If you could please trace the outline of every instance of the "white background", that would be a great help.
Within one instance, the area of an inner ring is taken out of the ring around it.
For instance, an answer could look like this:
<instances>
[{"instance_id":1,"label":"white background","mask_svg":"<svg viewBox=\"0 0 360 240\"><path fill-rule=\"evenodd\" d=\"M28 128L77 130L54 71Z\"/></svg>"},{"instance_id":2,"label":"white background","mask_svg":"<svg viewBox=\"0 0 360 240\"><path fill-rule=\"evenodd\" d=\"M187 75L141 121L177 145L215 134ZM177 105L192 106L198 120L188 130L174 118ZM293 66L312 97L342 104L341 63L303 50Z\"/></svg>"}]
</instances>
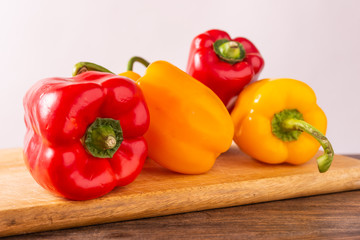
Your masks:
<instances>
[{"instance_id":1,"label":"white background","mask_svg":"<svg viewBox=\"0 0 360 240\"><path fill-rule=\"evenodd\" d=\"M102 65L117 73L125 71L128 58L138 54L151 61L162 59L170 62L185 70L191 40L200 33L215 28L227 31L232 37L243 36L249 38L261 52L265 60L265 67L260 77L265 78L285 77L298 79L310 85L317 94L319 104L328 117L328 129L327 136L331 140L336 153L360 153L360 147L360 93L360 1L354 0L305 0L291 1L287 0L205 1L186 0L178 1L153 0L149 1L112 1L108 0L96 1L38 1L0 0L0 74L1 78L0 95L0 148L22 147L24 131L22 99L27 89L38 80L52 76L69 77L74 63L81 61L91 61ZM144 69L139 65L135 65L135 71L143 73Z\"/></svg>"}]
</instances>

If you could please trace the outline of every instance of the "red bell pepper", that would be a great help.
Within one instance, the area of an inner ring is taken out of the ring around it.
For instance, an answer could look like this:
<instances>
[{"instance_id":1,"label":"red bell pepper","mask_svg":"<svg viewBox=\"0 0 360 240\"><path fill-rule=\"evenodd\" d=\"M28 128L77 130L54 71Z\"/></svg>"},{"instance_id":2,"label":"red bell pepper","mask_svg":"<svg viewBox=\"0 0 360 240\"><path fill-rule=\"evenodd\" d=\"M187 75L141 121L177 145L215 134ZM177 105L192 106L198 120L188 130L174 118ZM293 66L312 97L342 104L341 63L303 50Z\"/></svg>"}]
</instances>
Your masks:
<instances>
[{"instance_id":1,"label":"red bell pepper","mask_svg":"<svg viewBox=\"0 0 360 240\"><path fill-rule=\"evenodd\" d=\"M149 112L142 93L140 89L134 82L127 78L108 73L90 71L71 78L52 78L41 80L29 89L24 98L25 122L27 129L24 144L24 157L26 165L34 179L44 188L56 194L69 199L78 200L85 200L99 197L109 192L116 186L123 186L132 182L140 172L147 156L147 144L143 136L149 126Z\"/></svg>"},{"instance_id":2,"label":"red bell pepper","mask_svg":"<svg viewBox=\"0 0 360 240\"><path fill-rule=\"evenodd\" d=\"M206 85L216 93L225 105L229 107L230 100L238 95L245 85L257 79L264 65L264 60L255 46L248 39L241 37L231 39L229 35L225 32L220 30L210 30L195 37L192 42L187 67L187 73Z\"/></svg>"}]
</instances>

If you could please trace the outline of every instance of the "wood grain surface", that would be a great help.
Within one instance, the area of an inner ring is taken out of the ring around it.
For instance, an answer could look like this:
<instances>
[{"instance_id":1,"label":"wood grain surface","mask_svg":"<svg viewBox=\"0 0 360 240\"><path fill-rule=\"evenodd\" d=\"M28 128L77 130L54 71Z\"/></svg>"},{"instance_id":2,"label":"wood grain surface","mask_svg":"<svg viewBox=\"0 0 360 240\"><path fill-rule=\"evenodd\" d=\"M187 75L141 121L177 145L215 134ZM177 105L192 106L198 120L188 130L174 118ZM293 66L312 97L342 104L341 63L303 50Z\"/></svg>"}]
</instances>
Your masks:
<instances>
[{"instance_id":1,"label":"wood grain surface","mask_svg":"<svg viewBox=\"0 0 360 240\"><path fill-rule=\"evenodd\" d=\"M336 156L332 167L326 174L318 174L315 159L301 166L282 165L272 166L260 163L242 154L234 145L228 152L220 156L214 168L206 174L193 176L177 174L168 171L149 160L146 164L144 169L135 182L128 186L116 189L106 196L95 200L79 202L67 200L53 196L38 186L28 173L22 161L21 149L1 150L0 155L0 193L2 197L0 204L0 235L4 236L9 235L81 226L179 213L232 206L319 194L351 190L360 188L360 161L351 158L342 156Z\"/></svg>"},{"instance_id":2,"label":"wood grain surface","mask_svg":"<svg viewBox=\"0 0 360 240\"><path fill-rule=\"evenodd\" d=\"M293 239L298 240L313 239L328 240L360 239L360 191L346 192L299 198L240 206L179 214L104 224L60 230L5 237L4 240L58 240L69 239L74 240L95 239L137 239L155 240L170 239L195 239L199 240L206 239L229 239L284 240Z\"/></svg>"}]
</instances>

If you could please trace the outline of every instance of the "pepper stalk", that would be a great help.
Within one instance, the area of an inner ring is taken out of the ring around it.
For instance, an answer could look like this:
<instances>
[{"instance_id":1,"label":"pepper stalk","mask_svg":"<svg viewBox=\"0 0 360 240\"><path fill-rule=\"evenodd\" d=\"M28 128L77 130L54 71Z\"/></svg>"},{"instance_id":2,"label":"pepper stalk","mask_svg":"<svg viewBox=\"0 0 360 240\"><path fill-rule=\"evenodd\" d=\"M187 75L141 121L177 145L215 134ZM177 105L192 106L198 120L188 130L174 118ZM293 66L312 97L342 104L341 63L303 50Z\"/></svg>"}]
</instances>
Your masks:
<instances>
[{"instance_id":1,"label":"pepper stalk","mask_svg":"<svg viewBox=\"0 0 360 240\"><path fill-rule=\"evenodd\" d=\"M324 150L324 154L317 158L318 169L321 173L325 172L330 168L334 155L334 151L330 142L320 131L310 124L303 120L302 114L298 110L294 109L287 109L275 114L272 120L272 131L274 135L283 141L293 141L298 139L302 132L306 132L316 139L320 144Z\"/></svg>"},{"instance_id":2,"label":"pepper stalk","mask_svg":"<svg viewBox=\"0 0 360 240\"><path fill-rule=\"evenodd\" d=\"M246 53L244 48L242 44L236 41L231 41L227 39L219 39L214 43L213 47L215 52L220 59L226 62L233 64L242 61L245 57Z\"/></svg>"},{"instance_id":3,"label":"pepper stalk","mask_svg":"<svg viewBox=\"0 0 360 240\"><path fill-rule=\"evenodd\" d=\"M121 127L119 121L111 118L97 118L88 128L84 137L84 143L83 143L87 150L92 156L100 158L112 158L113 156L120 146L123 140L123 135Z\"/></svg>"}]
</instances>

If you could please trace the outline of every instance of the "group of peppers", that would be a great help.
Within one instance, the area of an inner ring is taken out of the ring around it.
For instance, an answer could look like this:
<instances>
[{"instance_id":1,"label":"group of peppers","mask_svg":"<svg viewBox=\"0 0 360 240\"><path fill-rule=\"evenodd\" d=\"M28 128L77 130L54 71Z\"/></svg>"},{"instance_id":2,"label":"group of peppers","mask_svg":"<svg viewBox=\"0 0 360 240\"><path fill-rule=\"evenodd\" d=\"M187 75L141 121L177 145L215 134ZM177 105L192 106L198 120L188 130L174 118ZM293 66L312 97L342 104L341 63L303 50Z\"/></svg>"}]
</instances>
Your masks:
<instances>
[{"instance_id":1,"label":"group of peppers","mask_svg":"<svg viewBox=\"0 0 360 240\"><path fill-rule=\"evenodd\" d=\"M129 184L138 176L147 157L152 159L164 167L176 172L186 174L200 174L209 171L220 154L228 150L233 141L247 154L258 160L272 164L287 162L293 164L301 164L311 159L316 153L321 143L325 152L318 159L319 172L324 172L329 168L334 154L331 145L324 135L327 123L326 116L316 103L316 97L311 88L302 82L290 79L267 79L256 81L264 65L264 60L255 46L248 40L242 37L233 39L224 31L211 30L196 36L192 42L186 73L168 62L157 61L150 64L142 58L134 57L129 62L128 71L117 75L105 68L93 63L83 62L76 64L71 78L52 78L41 80L29 89L24 98L25 120L27 131L25 138L24 155L26 165L33 177L41 186L57 195L74 200L85 200L99 197L109 192L115 187ZM131 70L135 62L143 63L147 68L145 75L141 77Z\"/></svg>"}]
</instances>

